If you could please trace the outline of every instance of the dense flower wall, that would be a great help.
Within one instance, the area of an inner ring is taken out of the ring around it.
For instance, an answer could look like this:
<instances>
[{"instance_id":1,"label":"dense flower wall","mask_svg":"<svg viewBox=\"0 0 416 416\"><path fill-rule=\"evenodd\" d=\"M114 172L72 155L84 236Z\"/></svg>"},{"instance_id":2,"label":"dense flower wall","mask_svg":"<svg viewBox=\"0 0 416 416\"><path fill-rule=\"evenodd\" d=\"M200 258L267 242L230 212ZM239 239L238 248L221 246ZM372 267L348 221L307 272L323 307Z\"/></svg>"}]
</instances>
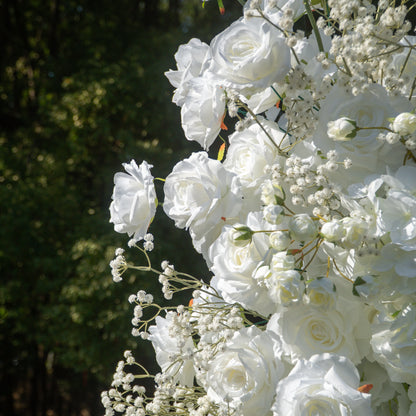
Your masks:
<instances>
[{"instance_id":1,"label":"dense flower wall","mask_svg":"<svg viewBox=\"0 0 416 416\"><path fill-rule=\"evenodd\" d=\"M178 67L165 73L174 88L173 102L181 108L181 120L185 138L200 143L202 150L177 163L164 181L164 196L157 200L151 168L147 161L124 163L125 172L115 174L111 218L116 231L130 236L127 246L143 253L143 265L132 265L121 247L111 264L114 281L121 281L129 268L148 272L159 279L164 297L171 300L178 291L189 290L190 304L162 307L153 302L153 296L141 290L129 297L134 309L132 334L152 343L161 372L149 375L128 350L116 370L111 388L101 396L106 415L280 416L297 415L416 415L416 76L416 38L406 16L414 4L381 0L375 5L365 0L249 0L244 4L242 17L212 39L209 45L195 38L180 46L175 56ZM178 271L170 261L164 261L158 269L150 262L154 241L150 225L156 215L163 215L158 203L176 226L188 230L196 252L201 253L212 276L209 281ZM147 397L141 378L155 379L154 397ZM215 158L207 153L212 145L223 142ZM299 29L300 22L310 22L310 34Z\"/></svg>"}]
</instances>

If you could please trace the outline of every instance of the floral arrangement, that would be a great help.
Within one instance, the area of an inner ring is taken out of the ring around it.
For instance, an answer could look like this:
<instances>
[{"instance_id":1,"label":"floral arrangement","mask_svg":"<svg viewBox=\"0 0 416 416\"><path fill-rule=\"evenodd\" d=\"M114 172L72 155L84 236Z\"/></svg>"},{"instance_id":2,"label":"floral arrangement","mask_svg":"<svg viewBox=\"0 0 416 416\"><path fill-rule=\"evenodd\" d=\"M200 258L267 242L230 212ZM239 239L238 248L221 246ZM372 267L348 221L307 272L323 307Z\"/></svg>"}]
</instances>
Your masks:
<instances>
[{"instance_id":1,"label":"floral arrangement","mask_svg":"<svg viewBox=\"0 0 416 416\"><path fill-rule=\"evenodd\" d=\"M145 265L131 265L120 247L111 265L114 281L121 281L127 269L146 271L158 277L164 297L169 300L178 292L189 290L190 305L160 306L142 289L128 298L134 306L133 335L152 343L161 372L152 376L127 350L115 373L111 388L101 395L106 415L278 416L299 415L416 415L416 37L410 35L413 26L405 19L415 2L351 0L249 0L243 3L243 16L213 38L210 45L193 38L176 52L177 69L165 73L174 88L173 102L180 107L184 136L204 148L178 163L164 181L163 211L179 227L189 231L195 250L202 255L212 276L208 279L178 271L170 261L164 261L159 269L152 266L149 252L154 248L153 235L148 232L158 205L150 164L124 163L125 173L117 172L110 211L115 231L129 235L128 247L142 251ZM153 377L156 391L149 398L140 380ZM207 150L222 141L219 151L211 158ZM299 22L308 23L309 31L300 30ZM223 120L234 127L228 132Z\"/></svg>"}]
</instances>

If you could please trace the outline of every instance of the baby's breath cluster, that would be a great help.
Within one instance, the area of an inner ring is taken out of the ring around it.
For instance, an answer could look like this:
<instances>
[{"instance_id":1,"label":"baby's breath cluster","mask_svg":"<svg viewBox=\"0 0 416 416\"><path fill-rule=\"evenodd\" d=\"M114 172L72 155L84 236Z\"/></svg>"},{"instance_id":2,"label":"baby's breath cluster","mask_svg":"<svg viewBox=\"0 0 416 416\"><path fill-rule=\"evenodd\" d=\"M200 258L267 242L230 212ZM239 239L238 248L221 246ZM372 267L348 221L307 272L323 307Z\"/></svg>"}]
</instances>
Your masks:
<instances>
[{"instance_id":1,"label":"baby's breath cluster","mask_svg":"<svg viewBox=\"0 0 416 416\"><path fill-rule=\"evenodd\" d=\"M329 22L335 34L332 40L329 55L339 70L340 81L356 95L368 88L369 80L373 81L375 79L384 84L387 90L392 94L397 94L406 85L406 79L401 78L394 65L395 52L400 48L405 48L402 43L411 28L410 22L406 21L407 9L403 4L395 7L394 2L382 1L375 5L368 1L329 0L330 12L329 19L321 18L317 24L324 29Z\"/></svg>"},{"instance_id":2,"label":"baby's breath cluster","mask_svg":"<svg viewBox=\"0 0 416 416\"><path fill-rule=\"evenodd\" d=\"M111 272L114 282L120 282L122 279L122 275L128 268L125 258L123 254L125 250L121 248L117 248L115 251L115 255L116 257L110 262Z\"/></svg>"},{"instance_id":3,"label":"baby's breath cluster","mask_svg":"<svg viewBox=\"0 0 416 416\"><path fill-rule=\"evenodd\" d=\"M146 389L142 386L134 383L138 377L132 373L126 371L126 366L129 367L137 364L130 350L124 351L124 360L119 362L113 377L112 388L108 391L103 392L101 396L101 400L104 407L106 416L112 416L118 413L123 413L130 416L144 416L146 413L144 406L147 400L146 395L145 397Z\"/></svg>"},{"instance_id":4,"label":"baby's breath cluster","mask_svg":"<svg viewBox=\"0 0 416 416\"><path fill-rule=\"evenodd\" d=\"M339 216L340 201L341 195L341 188L333 179L334 173L341 170L344 173L350 166L350 159L339 160L337 150L329 150L326 155L319 154L312 163L311 157L303 158L293 155L289 156L286 160L283 166L277 165L273 165L269 170L272 179L267 179L262 185L262 201L267 207L276 203L276 197L280 200L284 194L284 200L295 210L301 208L308 208L316 216L328 219L334 215ZM290 199L286 201L286 195L290 195ZM283 188L289 191L283 193ZM284 183L284 187L280 186Z\"/></svg>"},{"instance_id":5,"label":"baby's breath cluster","mask_svg":"<svg viewBox=\"0 0 416 416\"><path fill-rule=\"evenodd\" d=\"M306 139L312 131L317 120L317 112L320 108L317 99L326 88L327 78L324 79L318 92L316 89L315 83L312 77L306 73L304 69L301 65L297 65L288 73L284 87L284 97L283 102L285 106L285 115L287 118L287 124L286 128L289 134L298 138Z\"/></svg>"}]
</instances>

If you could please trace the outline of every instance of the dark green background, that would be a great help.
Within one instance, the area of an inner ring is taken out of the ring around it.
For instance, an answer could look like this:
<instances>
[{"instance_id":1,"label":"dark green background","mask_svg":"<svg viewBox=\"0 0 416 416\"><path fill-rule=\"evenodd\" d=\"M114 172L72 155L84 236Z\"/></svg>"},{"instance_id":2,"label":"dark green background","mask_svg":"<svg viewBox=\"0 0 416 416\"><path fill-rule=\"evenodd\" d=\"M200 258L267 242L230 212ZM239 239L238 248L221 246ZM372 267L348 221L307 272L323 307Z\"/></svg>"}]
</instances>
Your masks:
<instances>
[{"instance_id":1,"label":"dark green background","mask_svg":"<svg viewBox=\"0 0 416 416\"><path fill-rule=\"evenodd\" d=\"M100 391L109 387L115 366L125 349L131 348L147 367L153 359L152 351L130 335L132 308L127 301L128 295L142 288L154 293L160 291L156 276L129 274L121 284L113 284L108 263L113 257L115 247L126 246L129 237L114 232L109 220L108 208L111 198L114 173L122 170L121 163L134 159L139 163L144 159L155 166L152 172L154 176L165 177L177 161L200 149L197 144L187 142L181 129L179 108L171 102L172 88L163 73L176 65L173 56L178 46L196 36L207 42L217 33L242 14L237 2L225 2L226 14L221 16L215 1L208 2L203 10L200 0L2 0L0 4L0 174L0 414L5 416L26 415L36 416L99 415L103 413L100 401ZM155 236L156 249L150 256L157 267L164 258L174 262L177 268L198 275L208 275L201 258L190 256L191 246L186 232L175 229L159 207L155 223L150 227Z\"/></svg>"}]
</instances>

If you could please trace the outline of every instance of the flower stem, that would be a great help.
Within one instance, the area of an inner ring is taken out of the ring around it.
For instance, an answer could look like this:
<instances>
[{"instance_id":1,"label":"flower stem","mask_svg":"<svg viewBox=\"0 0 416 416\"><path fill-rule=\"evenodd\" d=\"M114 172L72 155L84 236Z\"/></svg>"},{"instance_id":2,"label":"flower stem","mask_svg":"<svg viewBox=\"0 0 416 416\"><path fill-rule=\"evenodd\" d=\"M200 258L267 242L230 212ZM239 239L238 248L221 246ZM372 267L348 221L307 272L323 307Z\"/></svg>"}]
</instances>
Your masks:
<instances>
[{"instance_id":1,"label":"flower stem","mask_svg":"<svg viewBox=\"0 0 416 416\"><path fill-rule=\"evenodd\" d=\"M321 36L314 17L308 0L303 0L304 6L313 30L315 34L318 46L320 52L324 52L324 49Z\"/></svg>"}]
</instances>

